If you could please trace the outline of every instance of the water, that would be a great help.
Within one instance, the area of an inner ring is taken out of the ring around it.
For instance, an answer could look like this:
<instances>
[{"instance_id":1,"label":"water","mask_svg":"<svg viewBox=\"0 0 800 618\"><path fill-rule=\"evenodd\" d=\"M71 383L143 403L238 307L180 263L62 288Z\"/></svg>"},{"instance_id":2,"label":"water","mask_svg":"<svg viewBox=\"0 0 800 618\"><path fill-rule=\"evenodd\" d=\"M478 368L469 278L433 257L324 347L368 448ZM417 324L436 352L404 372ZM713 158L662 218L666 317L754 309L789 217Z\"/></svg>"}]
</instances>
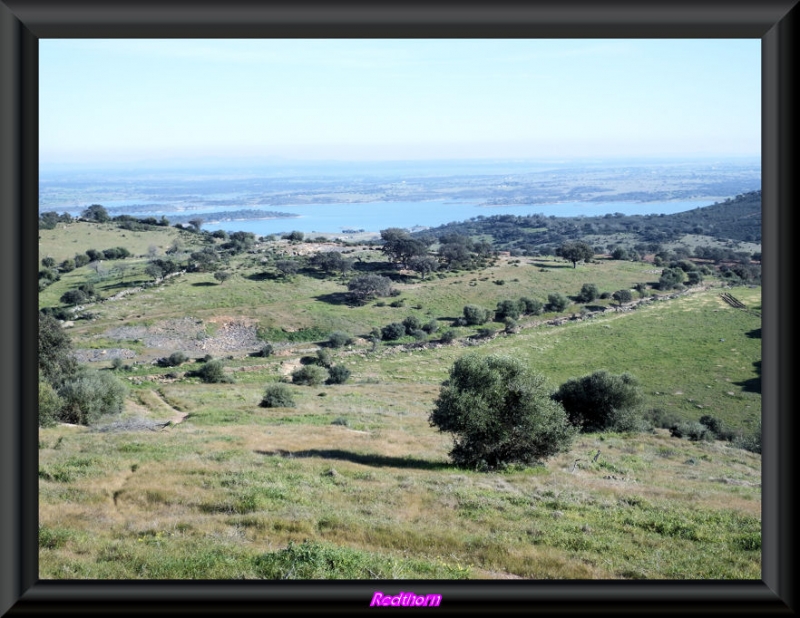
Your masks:
<instances>
[{"instance_id":1,"label":"water","mask_svg":"<svg viewBox=\"0 0 800 618\"><path fill-rule=\"evenodd\" d=\"M230 221L204 224L203 228L209 230L241 231L252 232L260 236L285 233L296 230L305 233L339 233L346 229L361 229L372 232L391 227L409 228L418 227L434 227L453 222L461 222L475 217L508 214L520 216L539 213L555 217L596 216L618 212L626 215L671 214L710 205L714 200L700 200L640 203L632 202L611 202L601 203L571 202L544 204L486 207L471 203L443 200L419 202L383 202L303 205L287 206L261 206L257 208L296 214L298 218Z\"/></svg>"},{"instance_id":2,"label":"water","mask_svg":"<svg viewBox=\"0 0 800 618\"><path fill-rule=\"evenodd\" d=\"M296 215L292 218L256 219L204 223L203 229L252 232L259 236L287 233L294 230L306 233L341 233L345 228L375 232L390 227L410 228L421 227L434 227L453 222L460 222L476 217L509 214L521 216L535 214L560 217L595 216L616 213L627 215L671 214L713 204L712 199L657 202L564 202L548 204L481 206L476 203L449 200L288 205L248 205L224 206L186 201L149 203L145 200L110 200L102 202L112 216L126 213L125 206L139 206L128 213L137 217L187 215L196 215L202 219L207 213L251 209L274 211ZM86 206L49 206L42 209L79 215ZM222 197L223 193L212 196L203 196L204 200Z\"/></svg>"}]
</instances>

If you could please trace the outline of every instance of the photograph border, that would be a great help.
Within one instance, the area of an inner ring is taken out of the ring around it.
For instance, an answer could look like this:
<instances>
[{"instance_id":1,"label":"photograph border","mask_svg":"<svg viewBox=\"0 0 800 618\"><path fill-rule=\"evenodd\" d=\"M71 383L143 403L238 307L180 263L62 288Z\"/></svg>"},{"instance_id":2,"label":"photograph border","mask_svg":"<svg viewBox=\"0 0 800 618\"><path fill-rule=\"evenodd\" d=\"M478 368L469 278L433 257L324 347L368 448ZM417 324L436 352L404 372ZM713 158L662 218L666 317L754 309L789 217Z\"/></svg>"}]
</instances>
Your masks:
<instances>
[{"instance_id":1,"label":"photograph border","mask_svg":"<svg viewBox=\"0 0 800 618\"><path fill-rule=\"evenodd\" d=\"M442 595L440 611L465 613L491 612L548 614L625 612L762 614L795 612L794 447L792 368L794 320L788 292L793 288L796 259L792 252L797 171L795 129L797 102L793 89L796 75L797 1L697 2L671 1L623 3L561 1L448 5L410 2L389 5L246 2L187 2L150 0L109 2L94 0L0 0L0 205L4 221L0 229L0 263L7 286L2 303L2 343L0 457L0 615L83 613L144 613L149 611L212 614L293 612L352 613L366 612L374 590L395 594L404 590ZM37 341L38 95L38 40L44 38L128 38L759 38L762 52L762 259L763 269L762 344L762 581L583 581L290 581L106 581L38 580L38 498Z\"/></svg>"}]
</instances>

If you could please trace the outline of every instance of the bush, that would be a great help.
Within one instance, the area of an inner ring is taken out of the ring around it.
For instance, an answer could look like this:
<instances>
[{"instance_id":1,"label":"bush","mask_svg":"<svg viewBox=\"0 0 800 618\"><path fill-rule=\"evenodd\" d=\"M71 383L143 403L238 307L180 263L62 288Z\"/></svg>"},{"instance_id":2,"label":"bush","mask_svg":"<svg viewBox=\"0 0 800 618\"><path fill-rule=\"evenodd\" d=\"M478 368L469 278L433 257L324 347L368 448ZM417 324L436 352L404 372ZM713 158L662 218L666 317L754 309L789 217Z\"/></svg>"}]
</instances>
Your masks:
<instances>
[{"instance_id":1,"label":"bush","mask_svg":"<svg viewBox=\"0 0 800 618\"><path fill-rule=\"evenodd\" d=\"M523 309L522 302L511 300L503 300L498 303L495 313L495 321L501 322L506 318L510 318L515 320L519 318Z\"/></svg>"},{"instance_id":2,"label":"bush","mask_svg":"<svg viewBox=\"0 0 800 618\"><path fill-rule=\"evenodd\" d=\"M514 463L531 465L569 448L577 430L570 426L564 408L550 397L542 377L529 371L521 361L512 357L469 354L458 359L450 370L449 378L442 387L429 421L441 431L454 434L454 446L449 454L456 465L480 469L498 469Z\"/></svg>"},{"instance_id":3,"label":"bush","mask_svg":"<svg viewBox=\"0 0 800 618\"><path fill-rule=\"evenodd\" d=\"M261 357L271 357L274 353L274 347L271 343L267 342L262 347L259 353Z\"/></svg>"},{"instance_id":4,"label":"bush","mask_svg":"<svg viewBox=\"0 0 800 618\"><path fill-rule=\"evenodd\" d=\"M629 431L635 424L635 410L641 405L643 398L636 379L631 374L612 375L604 369L583 377L571 379L561 385L552 398L563 405L572 424L580 428L584 432L592 432L608 430Z\"/></svg>"},{"instance_id":5,"label":"bush","mask_svg":"<svg viewBox=\"0 0 800 618\"><path fill-rule=\"evenodd\" d=\"M417 330L421 330L422 326L421 320L416 316L409 316L404 319L402 323L405 328L406 334L412 334L413 331Z\"/></svg>"},{"instance_id":6,"label":"bush","mask_svg":"<svg viewBox=\"0 0 800 618\"><path fill-rule=\"evenodd\" d=\"M532 299L526 297L522 297L519 301L523 309L523 313L527 315L539 315L543 311L544 303L538 300Z\"/></svg>"},{"instance_id":7,"label":"bush","mask_svg":"<svg viewBox=\"0 0 800 618\"><path fill-rule=\"evenodd\" d=\"M761 421L760 419L754 432L748 436L742 437L735 440L734 445L748 451L760 454L762 453L762 434Z\"/></svg>"},{"instance_id":8,"label":"bush","mask_svg":"<svg viewBox=\"0 0 800 618\"><path fill-rule=\"evenodd\" d=\"M389 341L398 339L402 337L406 334L406 329L404 325L400 323L392 323L385 326L381 329L381 339Z\"/></svg>"},{"instance_id":9,"label":"bush","mask_svg":"<svg viewBox=\"0 0 800 618\"><path fill-rule=\"evenodd\" d=\"M211 360L207 362L193 374L200 378L205 383L233 383L233 378L225 375L224 367L221 361L217 360Z\"/></svg>"},{"instance_id":10,"label":"bush","mask_svg":"<svg viewBox=\"0 0 800 618\"><path fill-rule=\"evenodd\" d=\"M260 403L260 407L271 408L281 407L288 408L292 408L296 406L290 388L284 384L274 384L268 386Z\"/></svg>"},{"instance_id":11,"label":"bush","mask_svg":"<svg viewBox=\"0 0 800 618\"><path fill-rule=\"evenodd\" d=\"M727 429L722 421L710 415L704 415L698 420L702 425L706 426L711 433L716 439L730 441L735 441L736 435L734 432Z\"/></svg>"},{"instance_id":12,"label":"bush","mask_svg":"<svg viewBox=\"0 0 800 618\"><path fill-rule=\"evenodd\" d=\"M673 413L667 412L660 408L651 408L644 412L643 418L654 427L658 428L669 429L680 422L679 417Z\"/></svg>"},{"instance_id":13,"label":"bush","mask_svg":"<svg viewBox=\"0 0 800 618\"><path fill-rule=\"evenodd\" d=\"M346 332L336 331L331 333L328 340L328 345L333 348L339 348L343 347L352 343L352 339Z\"/></svg>"},{"instance_id":14,"label":"bush","mask_svg":"<svg viewBox=\"0 0 800 618\"><path fill-rule=\"evenodd\" d=\"M38 390L38 419L40 427L47 427L55 425L59 420L59 414L63 404L62 399L49 383L40 379Z\"/></svg>"},{"instance_id":15,"label":"bush","mask_svg":"<svg viewBox=\"0 0 800 618\"><path fill-rule=\"evenodd\" d=\"M491 312L487 309L474 305L468 305L463 308L464 317L467 325L480 325L486 323L490 316Z\"/></svg>"},{"instance_id":16,"label":"bush","mask_svg":"<svg viewBox=\"0 0 800 618\"><path fill-rule=\"evenodd\" d=\"M188 361L188 357L184 353L180 352L173 352L169 357L163 358L158 359L158 365L162 367L174 367L179 366L185 362Z\"/></svg>"},{"instance_id":17,"label":"bush","mask_svg":"<svg viewBox=\"0 0 800 618\"><path fill-rule=\"evenodd\" d=\"M323 368L317 365L306 365L296 370L291 374L293 383L302 385L313 386L320 385L326 380L328 372Z\"/></svg>"},{"instance_id":18,"label":"bush","mask_svg":"<svg viewBox=\"0 0 800 618\"><path fill-rule=\"evenodd\" d=\"M327 384L343 384L348 380L351 374L350 370L345 365L335 365L329 368L329 375L327 380Z\"/></svg>"},{"instance_id":19,"label":"bush","mask_svg":"<svg viewBox=\"0 0 800 618\"><path fill-rule=\"evenodd\" d=\"M598 298L600 293L596 285L592 283L584 283L577 297L578 302L584 303L588 303L593 301Z\"/></svg>"},{"instance_id":20,"label":"bush","mask_svg":"<svg viewBox=\"0 0 800 618\"><path fill-rule=\"evenodd\" d=\"M66 291L60 298L60 302L66 305L74 306L86 302L90 298L84 291L77 289Z\"/></svg>"},{"instance_id":21,"label":"bush","mask_svg":"<svg viewBox=\"0 0 800 618\"><path fill-rule=\"evenodd\" d=\"M548 295L548 302L546 306L546 311L556 312L560 312L565 310L569 306L570 302L569 298L560 293L553 293Z\"/></svg>"},{"instance_id":22,"label":"bush","mask_svg":"<svg viewBox=\"0 0 800 618\"><path fill-rule=\"evenodd\" d=\"M440 341L445 344L452 343L456 338L456 333L451 330L447 330L441 334Z\"/></svg>"},{"instance_id":23,"label":"bush","mask_svg":"<svg viewBox=\"0 0 800 618\"><path fill-rule=\"evenodd\" d=\"M704 425L698 422L683 422L672 426L670 429L671 436L678 438L687 438L692 441L711 441L714 437L712 432Z\"/></svg>"},{"instance_id":24,"label":"bush","mask_svg":"<svg viewBox=\"0 0 800 618\"><path fill-rule=\"evenodd\" d=\"M63 406L60 413L60 418L65 422L87 425L94 423L103 415L116 414L121 413L127 390L126 385L110 373L91 370L83 370L73 379L66 382L59 393L63 401Z\"/></svg>"},{"instance_id":25,"label":"bush","mask_svg":"<svg viewBox=\"0 0 800 618\"><path fill-rule=\"evenodd\" d=\"M429 322L422 326L422 330L429 334L433 334L438 330L439 326L438 322L435 318L429 321Z\"/></svg>"},{"instance_id":26,"label":"bush","mask_svg":"<svg viewBox=\"0 0 800 618\"><path fill-rule=\"evenodd\" d=\"M317 352L316 362L319 366L327 368L331 367L333 360L332 354L329 349L324 348L320 348Z\"/></svg>"}]
</instances>

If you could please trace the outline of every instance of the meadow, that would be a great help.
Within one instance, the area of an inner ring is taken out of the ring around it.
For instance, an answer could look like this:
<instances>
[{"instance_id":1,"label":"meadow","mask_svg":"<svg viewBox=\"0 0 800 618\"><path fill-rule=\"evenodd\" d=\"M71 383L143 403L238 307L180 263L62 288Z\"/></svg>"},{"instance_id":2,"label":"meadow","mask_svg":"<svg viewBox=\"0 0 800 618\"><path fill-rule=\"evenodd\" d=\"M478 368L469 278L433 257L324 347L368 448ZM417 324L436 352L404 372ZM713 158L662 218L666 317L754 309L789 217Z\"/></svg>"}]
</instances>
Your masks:
<instances>
[{"instance_id":1,"label":"meadow","mask_svg":"<svg viewBox=\"0 0 800 618\"><path fill-rule=\"evenodd\" d=\"M130 386L124 412L91 427L60 425L40 429L39 569L42 579L328 579L494 579L761 579L761 457L729 442L680 440L659 426L645 432L580 434L570 449L537 466L489 473L455 468L447 458L453 439L430 426L428 417L452 363L467 351L520 357L552 386L599 369L634 373L642 386L646 407L690 422L710 414L741 435L752 432L760 417L760 287L727 287L711 276L697 289L616 312L612 300L597 300L590 316L574 303L567 310L520 318L517 333L478 338L475 327L451 326L467 303L493 309L499 301L527 296L545 301L548 293L576 294L586 282L608 292L659 279L650 263L600 259L577 266L553 257L497 258L480 270L449 272L426 279L399 272L394 285L401 294L354 307L345 301L346 279L305 270L286 278L270 268L275 256L316 250L314 245L273 241L235 257L224 267L234 275L222 284L207 272L187 273L152 286L144 270L151 245L164 251L179 235L191 251L193 236L173 229L131 233L103 224L76 223L40 233L40 255L64 259L83 249L127 246L134 255L118 273L110 260L103 276L88 265L67 273L40 293L40 306L56 307L63 292L90 279L103 297L136 287L130 295L85 307L94 316L66 328L77 350L131 350L136 361L118 375ZM256 344L220 355L231 383L204 384L188 373L200 366L198 349L172 349L181 338L148 339L149 329L189 317L196 328L185 340L216 342L233 323L260 333ZM354 336L353 344L329 352L352 373L345 384L309 386L289 385L296 408L260 408L265 387L283 380L318 351L330 332L339 330ZM437 332L422 346L409 337L373 345L365 339L371 330L413 315L457 334L452 344L437 343ZM372 247L345 248L365 272L386 260ZM191 360L178 368L156 367L151 361L177 351L186 351ZM272 356L255 355L264 338L276 346ZM734 308L720 297L731 292L747 308ZM130 429L145 418L163 426ZM112 372L111 357L91 364Z\"/></svg>"}]
</instances>

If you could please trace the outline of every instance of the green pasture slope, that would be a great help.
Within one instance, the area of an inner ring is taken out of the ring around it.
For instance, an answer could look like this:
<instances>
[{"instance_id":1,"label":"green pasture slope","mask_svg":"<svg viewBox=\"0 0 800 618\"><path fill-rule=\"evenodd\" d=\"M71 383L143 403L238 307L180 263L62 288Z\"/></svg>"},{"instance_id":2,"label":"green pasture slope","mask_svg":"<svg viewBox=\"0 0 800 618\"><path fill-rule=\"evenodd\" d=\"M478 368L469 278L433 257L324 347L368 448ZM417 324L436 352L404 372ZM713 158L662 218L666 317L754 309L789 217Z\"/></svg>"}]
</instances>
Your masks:
<instances>
[{"instance_id":1,"label":"green pasture slope","mask_svg":"<svg viewBox=\"0 0 800 618\"><path fill-rule=\"evenodd\" d=\"M502 260L481 271L449 273L423 282L416 275L395 284L402 294L353 308L342 301L346 283L307 272L285 280L261 259L281 243L261 254L236 256L226 268L236 275L220 285L210 273L188 273L162 285L89 307L95 319L78 321L68 330L76 348L127 347L147 361L165 352L132 341L108 338L111 326L157 324L169 318L192 316L213 333L216 317L249 318L274 336L278 354L266 358L237 354L223 360L232 384L204 384L184 373L200 365L161 368L145 363L119 375L131 386L125 411L95 427L58 426L40 429L40 577L47 579L426 578L760 579L761 456L720 441L696 442L671 437L666 429L626 435L607 433L578 436L571 449L537 467L484 473L454 468L447 462L452 440L429 425L427 418L452 363L465 352L503 353L523 359L553 386L599 369L634 373L643 387L645 405L690 421L709 413L742 434L754 429L760 414L760 287L723 288L709 277L709 287L625 312L610 312L556 326L547 323L557 314L524 317L519 333L474 340L477 327L458 327L455 343L413 349L410 338L374 346L362 340L330 353L353 373L345 385L289 386L296 408L260 408L264 387L278 381L317 349L321 339L292 342L292 333L344 330L355 337L410 315L439 320L441 333L468 303L493 308L499 300L528 296L544 300L551 291L573 295L588 281L607 292L658 279L650 264L604 260L578 267L553 259ZM40 294L40 306L58 306L61 293L91 278L104 297L145 282L145 258L131 258L125 271L100 277L87 266L67 274ZM117 231L97 245L77 223L50 237L42 233L43 255L71 257L79 249L127 246ZM167 248L179 231L147 232L135 254L145 254L151 244ZM120 430L142 420L174 422L158 429ZM373 251L354 249L364 262L377 264L382 259ZM737 310L719 297L724 290L746 306ZM578 315L581 306L572 304L562 316Z\"/></svg>"}]
</instances>

